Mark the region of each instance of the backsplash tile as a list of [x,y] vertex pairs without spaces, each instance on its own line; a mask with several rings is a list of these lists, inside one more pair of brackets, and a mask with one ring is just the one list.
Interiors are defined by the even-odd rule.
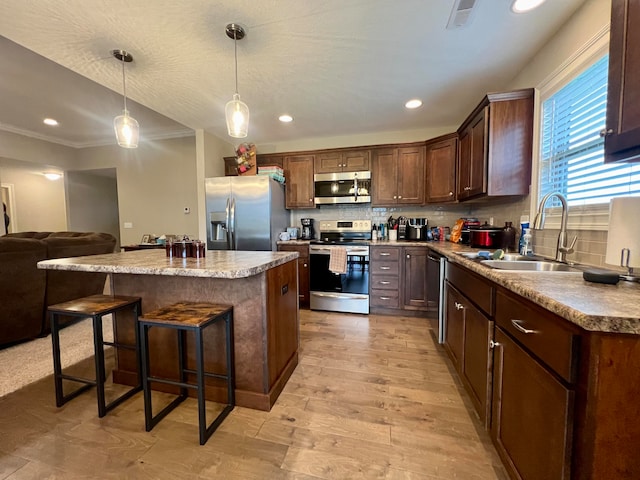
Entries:
[[[313,218],[317,236],[318,222],[322,220],[371,220],[374,224],[385,223],[391,214],[395,219],[399,216],[427,218],[429,226],[453,226],[459,217],[476,217],[483,223],[493,219],[494,226],[504,226],[505,222],[511,221],[516,229],[518,238],[520,234],[520,219],[522,215],[529,216],[530,222],[534,221],[529,209],[529,197],[520,198],[489,201],[485,203],[458,204],[417,207],[406,206],[402,207],[372,207],[368,205],[341,205],[321,206],[315,209],[291,210],[290,214],[292,226],[301,226],[300,218]],[[607,231],[568,230],[568,238],[572,239],[574,235],[579,236],[574,253],[567,256],[569,261],[620,271],[625,270],[604,263],[606,253]],[[545,229],[532,232],[534,253],[547,257],[554,258],[559,230]]]

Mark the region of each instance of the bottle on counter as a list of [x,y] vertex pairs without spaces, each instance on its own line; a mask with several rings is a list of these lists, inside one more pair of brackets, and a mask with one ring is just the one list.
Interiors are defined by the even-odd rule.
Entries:
[[529,222],[529,216],[527,215],[522,215],[520,218],[520,227],[521,227],[520,231],[519,246],[518,250],[521,254],[524,246],[524,240],[525,230],[530,227]]
[[511,252],[515,252],[516,246],[516,231],[511,222],[507,221],[504,226],[502,232],[502,237],[501,248],[507,253]]
[[532,245],[532,237],[531,230],[530,228],[526,228],[523,237],[523,242],[524,240],[523,246],[520,252],[523,255],[531,255],[533,254]]
[[377,241],[378,237],[378,233],[376,224],[373,224],[371,235],[371,240],[373,241]]

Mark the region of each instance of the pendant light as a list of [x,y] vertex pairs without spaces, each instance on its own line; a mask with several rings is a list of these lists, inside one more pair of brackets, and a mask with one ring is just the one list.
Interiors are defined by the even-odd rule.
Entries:
[[231,23],[227,25],[225,30],[228,37],[234,40],[235,74],[235,92],[232,100],[227,103],[225,109],[225,114],[228,131],[228,135],[235,138],[247,138],[249,121],[249,110],[247,105],[241,101],[238,92],[237,55],[237,40],[242,40],[245,36],[245,32],[244,28],[237,24]]
[[126,51],[117,49],[111,52],[114,57],[119,60],[122,64],[123,95],[124,99],[124,109],[122,115],[114,117],[114,127],[118,145],[124,148],[137,148],[139,135],[139,124],[134,118],[129,115],[126,103],[127,99],[126,94],[125,69],[125,63],[129,63],[133,61],[132,55]]

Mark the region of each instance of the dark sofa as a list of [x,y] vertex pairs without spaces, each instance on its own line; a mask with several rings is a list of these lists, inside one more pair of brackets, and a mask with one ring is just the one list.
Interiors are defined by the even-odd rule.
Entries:
[[0,236],[0,347],[47,334],[49,330],[49,319],[46,314],[47,306],[73,299],[103,292],[107,274],[99,273],[54,271],[38,269],[36,263],[42,260],[98,254],[113,253],[117,241],[111,234],[88,232],[22,232]]

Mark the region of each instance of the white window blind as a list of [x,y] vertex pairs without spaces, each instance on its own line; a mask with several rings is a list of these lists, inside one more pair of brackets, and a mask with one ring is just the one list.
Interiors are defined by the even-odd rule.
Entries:
[[[640,195],[640,164],[604,164],[603,140],[600,136],[600,131],[605,128],[606,112],[608,64],[608,56],[604,56],[585,71],[543,102],[542,107],[542,127],[540,155],[539,198],[552,191],[559,191],[566,196],[569,206],[607,204],[611,198],[624,195]],[[560,205],[556,198],[555,207]]]

